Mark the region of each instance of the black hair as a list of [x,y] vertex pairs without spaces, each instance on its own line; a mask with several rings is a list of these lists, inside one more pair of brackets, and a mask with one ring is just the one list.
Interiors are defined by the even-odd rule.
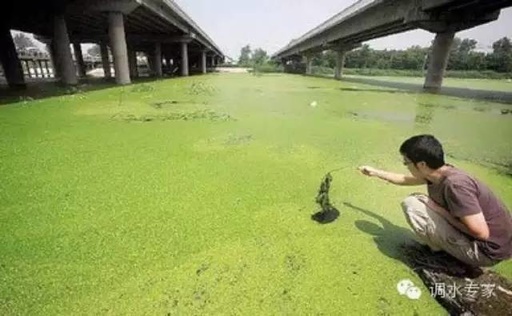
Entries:
[[424,161],[429,168],[433,169],[437,169],[445,165],[444,156],[444,152],[441,144],[434,136],[430,135],[418,135],[410,138],[405,141],[401,146],[399,150],[401,154],[408,158],[412,162],[416,164],[422,161]]

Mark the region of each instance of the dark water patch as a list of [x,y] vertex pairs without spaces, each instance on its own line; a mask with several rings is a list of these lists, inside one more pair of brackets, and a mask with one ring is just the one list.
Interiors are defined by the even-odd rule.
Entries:
[[158,114],[154,115],[152,114],[138,115],[122,113],[118,113],[112,116],[111,119],[114,120],[132,122],[141,122],[176,121],[193,121],[197,120],[216,121],[235,121],[235,119],[228,114],[222,113],[218,113],[214,111],[208,110],[202,110],[200,111],[188,112],[176,113]]
[[347,112],[350,116],[364,119],[373,119],[381,121],[394,122],[414,122],[415,118],[413,115],[404,113],[396,112],[378,112],[374,111],[370,112],[361,112],[363,111],[357,112],[351,111]]
[[365,89],[356,88],[348,87],[343,87],[338,89],[345,92],[359,92],[363,93],[368,92],[384,93],[399,94],[407,94],[412,93],[404,90],[386,89],[373,89],[369,88]]
[[162,109],[162,107],[172,105],[178,104],[181,102],[174,100],[165,100],[167,101],[154,102],[150,104],[153,107],[158,109]]
[[453,105],[440,104],[436,104],[430,103],[421,102],[417,104],[420,106],[420,107],[432,109],[440,109],[452,110],[457,109],[457,107]]
[[246,144],[252,141],[253,140],[253,136],[251,135],[230,135],[228,139],[226,140],[225,145],[239,145]]

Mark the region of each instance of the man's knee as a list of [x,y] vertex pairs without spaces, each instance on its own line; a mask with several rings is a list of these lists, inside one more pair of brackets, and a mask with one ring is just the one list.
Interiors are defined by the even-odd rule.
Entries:
[[431,230],[431,220],[427,212],[427,208],[425,204],[420,201],[415,195],[410,195],[404,199],[401,203],[402,209],[407,221],[416,234],[423,236],[427,236],[427,231]]
[[404,199],[401,203],[402,210],[407,214],[405,215],[412,215],[409,213],[425,213],[426,211],[426,205],[418,199],[417,195],[410,195]]

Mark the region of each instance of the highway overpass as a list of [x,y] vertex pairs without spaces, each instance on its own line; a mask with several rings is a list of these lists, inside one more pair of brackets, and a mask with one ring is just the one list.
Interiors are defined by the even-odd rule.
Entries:
[[[116,83],[129,84],[132,78],[137,76],[136,63],[136,52],[145,52],[150,58],[150,63],[156,76],[162,76],[162,60],[164,59],[180,66],[182,76],[188,76],[190,63],[195,62],[201,65],[202,72],[206,72],[207,66],[213,66],[224,59],[223,53],[206,33],[172,0],[55,0],[41,1],[31,0],[12,1],[0,11],[0,59],[8,82],[11,87],[25,86],[22,68],[10,33],[11,29],[32,33],[47,43],[50,49],[56,73],[63,83],[72,85],[78,82],[77,73],[69,44],[74,44],[75,57],[79,68],[84,66],[80,43],[98,43],[101,47],[103,66],[107,78],[112,76],[108,56],[108,47],[113,55]],[[78,73],[84,75],[83,68]]]
[[366,0],[362,0],[355,3],[297,39],[292,40],[289,44],[274,54],[273,58],[286,62],[290,60],[296,60],[304,56],[306,60],[306,73],[310,75],[312,56],[316,53],[330,49],[337,51],[337,61],[335,77],[339,79],[342,75],[345,53],[358,46],[365,41],[418,28],[426,30],[436,34],[424,87],[429,90],[436,90],[441,87],[450,49],[456,32],[470,28],[496,20],[499,16],[501,8],[512,6],[512,0]]

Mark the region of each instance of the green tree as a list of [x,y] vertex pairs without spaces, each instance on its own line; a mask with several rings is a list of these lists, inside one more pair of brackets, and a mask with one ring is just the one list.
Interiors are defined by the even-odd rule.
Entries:
[[267,63],[269,57],[268,56],[266,51],[260,48],[257,49],[256,48],[252,54],[252,56],[251,60],[254,65],[262,65],[266,63]]
[[238,64],[245,67],[249,66],[251,61],[251,56],[252,52],[250,46],[251,45],[247,45],[241,49],[241,52]]
[[509,38],[505,37],[493,43],[493,53],[488,56],[487,61],[489,65],[489,68],[498,72],[512,72],[512,44]]

